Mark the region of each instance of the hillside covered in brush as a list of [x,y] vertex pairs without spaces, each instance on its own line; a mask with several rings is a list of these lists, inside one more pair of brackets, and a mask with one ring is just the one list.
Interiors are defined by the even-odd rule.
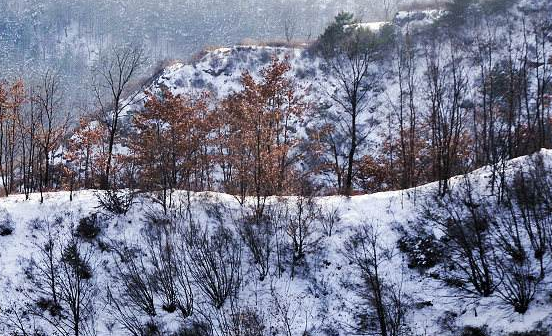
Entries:
[[[91,60],[86,92],[55,69],[44,70],[33,82],[21,79],[0,81],[0,221],[0,334],[19,336],[188,336],[335,336],[356,335],[545,336],[552,330],[552,182],[550,178],[552,138],[552,4],[541,0],[458,0],[409,3],[390,16],[399,3],[385,0],[380,8],[389,21],[366,22],[353,13],[339,12],[316,39],[294,40],[295,21],[285,20],[286,41],[207,48],[186,61],[165,61],[152,70],[147,48],[137,44],[114,45]],[[73,101],[74,93],[88,98]]]
[[46,193],[42,203],[37,193],[26,201],[24,195],[11,196],[1,204],[0,283],[2,295],[0,332],[9,335],[269,335],[354,335],[375,332],[384,335],[548,335],[552,324],[550,262],[552,235],[552,185],[550,179],[551,152],[543,150],[537,155],[508,162],[502,176],[507,184],[493,183],[491,166],[450,180],[450,193],[441,199],[438,182],[408,190],[350,197],[266,197],[261,216],[256,198],[239,199],[226,194],[176,192],[172,195],[174,206],[165,211],[146,194],[137,195],[123,204],[106,206],[104,192],[80,191],[70,197],[68,192]]

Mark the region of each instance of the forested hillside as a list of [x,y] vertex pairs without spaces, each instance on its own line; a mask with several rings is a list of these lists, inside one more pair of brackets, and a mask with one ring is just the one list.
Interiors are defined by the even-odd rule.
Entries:
[[[549,336],[552,323],[551,257],[552,253],[552,115],[552,3],[540,0],[464,0],[408,2],[384,1],[368,15],[352,3],[233,1],[221,7],[215,2],[172,1],[163,6],[142,0],[139,6],[126,1],[70,2],[0,1],[6,10],[1,18],[0,51],[8,55],[1,60],[0,103],[0,313],[0,333],[17,336],[192,335],[219,336],[376,335]],[[189,57],[191,51],[209,43],[225,46],[207,47]],[[68,58],[59,67],[60,54]],[[168,58],[154,67],[154,60]]]
[[[383,15],[372,2],[360,1],[299,1],[219,0],[201,1],[191,0],[165,1],[161,7],[158,2],[149,0],[99,0],[95,1],[71,0],[1,0],[0,8],[0,67],[4,76],[10,78],[21,77],[28,81],[38,80],[39,74],[49,68],[54,69],[62,75],[68,87],[78,86],[85,93],[89,89],[82,79],[90,77],[89,67],[104,53],[109,51],[113,46],[128,43],[142,45],[152,66],[165,59],[181,58],[186,59],[206,45],[225,45],[237,43],[245,39],[254,40],[283,40],[287,37],[297,39],[315,39],[327,22],[339,10],[353,10],[371,19]],[[66,92],[66,99],[72,104],[77,104],[89,96]]]
[[25,86],[23,80],[3,84],[0,96],[2,100],[2,178],[4,194],[78,188],[130,188],[150,191],[183,189],[220,191],[242,195],[293,195],[307,185],[325,194],[348,194],[404,189],[439,180],[441,194],[445,194],[449,178],[488,164],[496,168],[492,178],[497,178],[503,161],[550,147],[550,20],[547,3],[524,1],[458,1],[447,10],[399,12],[394,21],[372,31],[347,13],[341,13],[314,43],[292,47],[241,46],[208,50],[197,55],[191,63],[176,62],[158,71],[150,80],[144,80],[145,52],[141,47],[120,46],[103,56],[93,69],[90,88],[94,109],[81,118],[78,109],[64,105],[65,79],[52,69],[44,73],[38,85]]

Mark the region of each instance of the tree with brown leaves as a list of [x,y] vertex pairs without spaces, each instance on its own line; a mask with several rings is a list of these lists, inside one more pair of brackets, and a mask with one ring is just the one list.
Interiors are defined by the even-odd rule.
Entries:
[[173,94],[168,89],[163,89],[159,97],[151,93],[147,93],[148,99],[144,110],[134,116],[133,123],[135,130],[133,140],[130,144],[133,158],[139,167],[138,175],[139,185],[145,190],[161,192],[160,202],[165,209],[171,205],[171,195],[173,190],[177,188],[184,188],[188,190],[204,190],[209,187],[212,167],[210,163],[207,148],[211,131],[211,112],[208,105],[208,95],[204,94],[196,99],[186,96]]
[[241,80],[244,90],[232,95],[223,102],[221,109],[225,119],[224,133],[221,139],[224,147],[222,161],[231,172],[226,183],[227,192],[236,194],[243,203],[247,195],[254,195],[256,199],[255,212],[259,215],[263,213],[266,197],[272,195],[280,195],[287,192],[292,188],[294,179],[298,173],[293,168],[302,155],[297,151],[300,141],[297,129],[309,106],[303,101],[303,95],[287,75],[290,65],[288,61],[273,59],[272,64],[261,71],[261,80],[256,80],[248,71],[243,74]]

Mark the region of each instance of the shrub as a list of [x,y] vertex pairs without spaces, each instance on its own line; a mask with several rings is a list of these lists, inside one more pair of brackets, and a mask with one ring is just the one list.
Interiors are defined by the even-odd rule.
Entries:
[[285,232],[289,238],[289,245],[292,252],[292,277],[295,275],[295,267],[304,262],[307,254],[317,249],[319,240],[316,234],[317,217],[321,212],[321,207],[315,201],[313,197],[309,196],[300,196],[291,204],[286,204]]
[[116,190],[106,190],[105,192],[96,194],[99,203],[101,208],[113,214],[118,215],[125,215],[133,204],[134,196],[134,192],[128,192]]
[[341,221],[340,211],[338,207],[333,207],[328,209],[324,212],[322,216],[321,221],[322,230],[325,235],[329,237],[335,232],[336,228]]
[[232,298],[236,296],[241,285],[241,244],[234,236],[231,230],[220,226],[211,233],[206,229],[192,222],[186,233],[185,239],[187,252],[190,259],[190,274],[199,289],[216,309],[221,309],[228,298]]
[[460,335],[463,336],[488,336],[489,334],[486,326],[479,327],[471,326],[467,326],[465,327],[464,327]]
[[0,236],[7,236],[12,234],[14,230],[14,222],[10,214],[4,209],[3,209],[1,210],[0,211]]
[[52,299],[43,297],[41,297],[36,301],[36,305],[40,310],[49,312],[51,316],[58,316],[61,312],[62,307],[58,304],[60,303],[55,303]]
[[80,279],[87,280],[91,279],[93,275],[92,269],[88,262],[82,255],[78,244],[74,242],[70,242],[63,250],[62,257],[61,261],[65,264],[67,264]]
[[252,260],[259,274],[259,280],[263,281],[268,274],[271,265],[270,258],[273,251],[273,239],[275,228],[274,218],[270,212],[265,210],[266,214],[262,215],[257,214],[254,210],[250,213],[247,213],[240,219],[236,222],[237,230],[251,254]]
[[142,335],[147,336],[160,336],[161,334],[160,329],[158,325],[155,321],[148,321],[145,325],[142,332]]
[[193,88],[200,89],[205,87],[206,83],[204,79],[200,77],[196,78],[194,78],[191,80],[191,84]]
[[467,178],[458,187],[443,198],[436,200],[425,205],[421,220],[427,228],[434,228],[442,233],[443,259],[446,265],[447,275],[453,282],[466,292],[487,297],[495,291],[497,284],[497,275],[493,270],[495,241],[489,230],[494,219],[491,207],[474,192],[471,182]]
[[210,335],[210,328],[207,324],[199,322],[192,322],[190,326],[186,326],[181,328],[178,332],[173,335],[175,336],[206,336]]
[[236,328],[243,331],[243,335],[248,336],[254,336],[263,335],[266,328],[261,318],[254,309],[245,309],[237,313],[232,316],[233,324]]
[[442,260],[443,254],[442,246],[438,241],[433,233],[422,232],[410,233],[405,230],[401,230],[402,237],[397,241],[400,251],[406,254],[408,259],[408,267],[416,269],[428,269],[433,267],[439,263]]
[[81,218],[78,225],[76,230],[79,237],[90,240],[97,237],[101,231],[97,213],[94,213],[86,217]]
[[378,224],[366,222],[354,229],[354,234],[344,243],[344,257],[358,270],[361,281],[357,283],[357,292],[362,300],[356,313],[357,317],[358,330],[369,334],[392,335],[399,335],[408,334],[409,327],[405,320],[411,306],[410,299],[402,290],[403,286],[401,281],[394,281],[387,276],[386,272],[393,257],[392,247],[386,246],[382,241]]

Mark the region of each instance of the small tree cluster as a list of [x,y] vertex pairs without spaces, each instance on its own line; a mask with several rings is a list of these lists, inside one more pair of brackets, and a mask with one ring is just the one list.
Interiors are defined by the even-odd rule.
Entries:
[[291,68],[287,60],[281,61],[274,59],[271,65],[261,72],[262,79],[258,81],[248,72],[243,74],[241,80],[243,91],[232,95],[222,103],[221,111],[227,123],[221,126],[220,158],[225,177],[224,183],[227,191],[239,196],[242,204],[248,194],[256,197],[256,213],[262,214],[266,198],[272,195],[281,195],[294,187],[294,179],[297,175],[306,172],[297,172],[294,166],[302,153],[297,151],[299,142],[298,128],[308,107],[303,97],[287,74]]
[[452,193],[439,202],[438,210],[428,210],[424,218],[437,227],[443,234],[442,240],[448,276],[444,279],[449,283],[467,293],[484,296],[496,295],[512,306],[517,313],[525,313],[538,290],[548,270],[548,266],[544,260],[552,251],[549,244],[552,213],[549,204],[550,186],[548,178],[544,173],[546,169],[538,163],[528,171],[520,169],[506,185],[505,198],[494,203],[481,197],[474,189],[471,182],[467,180]]
[[62,84],[59,75],[51,71],[46,71],[40,78],[37,84],[31,85],[27,88],[22,80],[18,80],[12,83],[0,82],[0,176],[3,192],[6,196],[16,192],[23,191],[28,199],[30,192],[42,191],[46,189],[53,189],[62,185],[64,176],[60,165],[53,165],[54,153],[61,145],[67,132],[68,120],[68,114],[64,111],[62,103]]
[[93,246],[81,239],[76,232],[63,232],[61,224],[47,220],[39,224],[43,238],[39,243],[38,249],[39,253],[30,260],[30,282],[37,290],[30,290],[32,302],[29,310],[31,315],[61,335],[70,336],[93,335],[96,329],[96,315],[98,287],[95,279],[96,259]]
[[136,174],[136,185],[144,190],[155,192],[159,194],[158,199],[165,209],[172,205],[172,193],[175,189],[198,190],[208,189],[211,184],[212,158],[209,154],[210,135],[213,129],[212,114],[208,107],[208,98],[205,94],[194,100],[184,96],[174,95],[167,89],[163,89],[160,98],[148,92],[148,99],[144,110],[136,114],[133,119],[133,125],[136,130],[130,145],[132,153],[130,158],[137,167]]
[[409,306],[408,298],[402,287],[402,280],[397,281],[391,278],[389,273],[385,271],[394,254],[393,249],[385,246],[378,230],[377,224],[371,223],[364,223],[356,228],[350,240],[345,243],[344,250],[344,255],[360,274],[361,283],[355,284],[358,295],[362,298],[365,309],[357,311],[357,324],[353,328],[355,332],[364,333],[375,333],[380,335],[393,336],[407,335],[409,331],[406,322]]

